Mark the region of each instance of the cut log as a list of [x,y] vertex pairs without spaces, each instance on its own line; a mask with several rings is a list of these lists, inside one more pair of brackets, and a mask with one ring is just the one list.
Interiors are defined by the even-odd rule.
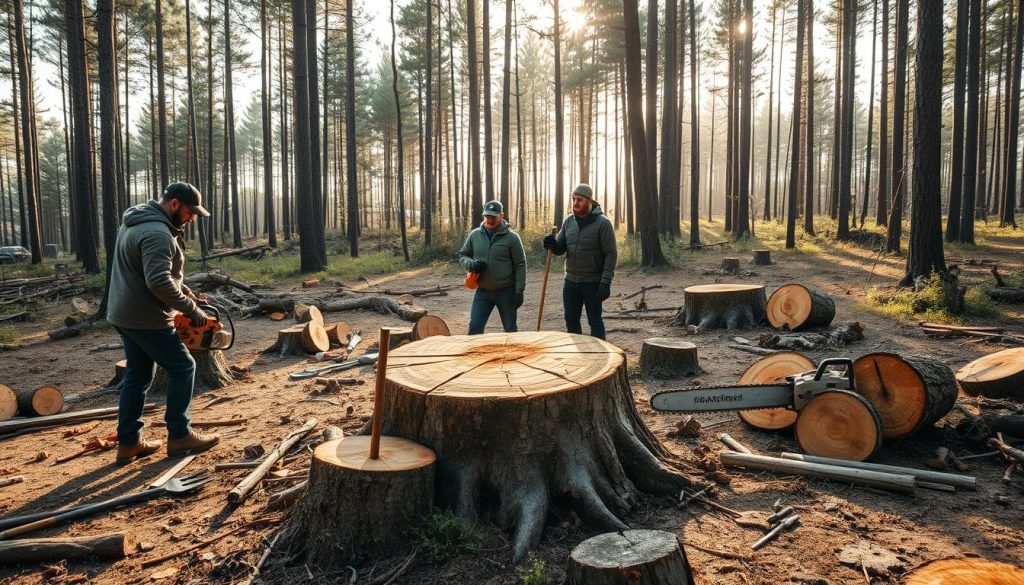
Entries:
[[910,571],[903,582],[906,585],[1018,585],[1024,581],[1024,569],[1010,564],[977,558],[949,558],[931,561]]
[[309,322],[317,322],[319,325],[324,326],[324,321],[323,316],[319,308],[314,305],[299,304],[295,306],[294,313],[295,322],[298,324],[303,324]]
[[720,271],[727,274],[737,274],[740,270],[740,262],[739,258],[733,257],[723,257],[721,264]]
[[576,546],[571,553],[567,568],[566,585],[689,585],[695,582],[683,548],[674,533],[657,530],[628,530],[603,534],[588,539]]
[[976,491],[977,483],[976,477],[898,466],[870,463],[833,458],[784,452],[780,456],[785,459],[860,469],[907,475],[912,475],[919,481],[924,481],[952,486],[962,489]]
[[427,313],[426,309],[420,307],[400,305],[393,300],[383,297],[366,297],[353,299],[345,299],[329,302],[320,307],[323,312],[333,312],[349,310],[368,309],[383,315],[396,315],[407,321],[414,322]]
[[729,451],[724,451],[719,454],[723,464],[732,466],[771,471],[784,474],[804,476],[835,480],[844,483],[853,483],[886,489],[898,492],[913,494],[915,490],[915,479],[912,475],[888,473],[783,459],[753,454],[746,454]]
[[661,337],[644,339],[639,359],[639,367],[642,374],[650,378],[663,379],[681,378],[698,374],[702,371],[699,365],[696,345],[677,338],[670,338]]
[[[767,384],[785,381],[787,376],[809,371],[815,368],[813,360],[797,352],[776,352],[753,363],[743,372],[738,380],[737,384]],[[790,427],[797,420],[797,414],[794,410],[785,408],[769,408],[771,409],[747,410],[739,411],[738,416],[746,423],[757,428],[768,430],[777,430]]]
[[881,419],[874,407],[864,396],[848,390],[833,390],[820,393],[813,397],[798,414],[795,429],[796,438],[803,451],[813,455],[858,461],[862,461],[871,457],[881,447],[883,435]]
[[280,321],[284,320],[288,316],[286,312],[280,311],[274,311],[269,314],[269,318],[273,321]]
[[953,408],[958,391],[953,373],[947,365],[937,360],[921,356],[900,356],[889,353],[873,353],[858,358],[854,363],[854,375],[856,391],[866,397],[877,410],[882,419],[883,434],[885,438],[903,438],[932,425],[947,414]]
[[82,559],[94,557],[106,559],[121,559],[126,557],[133,546],[123,533],[117,532],[97,536],[79,537],[23,539],[0,541],[0,565],[5,566],[17,564],[62,561],[66,559]]
[[278,331],[278,336],[275,344],[266,350],[268,352],[278,352],[281,357],[292,355],[299,355],[304,356],[314,352],[309,352],[305,347],[302,336],[306,325],[296,325]]
[[957,371],[955,377],[963,391],[972,396],[983,396],[993,398],[1008,398],[1019,401],[1024,401],[1024,348],[1011,348],[987,355],[971,362]]
[[1019,304],[1024,303],[1024,288],[1006,287],[999,287],[986,289],[988,296],[997,302],[1012,303]]
[[628,528],[621,519],[637,504],[639,492],[674,496],[692,483],[674,468],[667,451],[644,424],[629,387],[623,350],[594,337],[557,332],[525,333],[441,336],[408,344],[390,353],[381,420],[384,434],[407,438],[433,449],[437,455],[437,503],[464,517],[491,516],[500,527],[513,531],[512,554],[517,561],[539,542],[550,507],[557,501],[572,507],[585,522],[619,531]]
[[283,312],[287,313],[293,311],[296,304],[294,299],[288,298],[261,298],[257,305],[242,308],[239,312],[242,317],[248,316],[253,314],[262,313]]
[[835,317],[835,304],[832,298],[824,293],[797,283],[791,283],[782,286],[771,295],[767,303],[767,317],[770,324],[777,329],[795,331],[812,327],[824,327],[829,325]]
[[329,350],[330,348],[330,340],[323,326],[322,322],[318,322],[315,318],[302,325],[302,330],[300,334],[302,345],[306,352],[312,354]]
[[[236,376],[221,350],[198,350],[190,352],[196,363],[194,387],[194,392],[203,392],[225,387],[235,380]],[[162,392],[166,391],[166,371],[162,368],[158,367],[153,380],[151,391]]]
[[685,305],[675,319],[675,325],[694,325],[702,330],[718,328],[737,329],[750,328],[764,321],[766,314],[766,299],[764,286],[740,284],[713,284],[692,286],[684,289],[684,301]]
[[753,265],[773,265],[770,254],[770,250],[764,249],[753,250],[754,255],[752,261]]
[[420,340],[437,335],[449,336],[450,332],[449,328],[445,321],[439,317],[432,315],[424,315],[418,319],[413,327],[414,340]]
[[325,326],[325,331],[331,344],[336,344],[346,348],[349,341],[352,330],[348,324],[344,323],[332,323]]
[[0,383],[0,422],[14,417],[17,413],[18,409],[17,395],[13,389]]
[[60,413],[64,406],[64,400],[63,393],[58,389],[52,386],[42,386],[33,390],[24,390],[17,392],[17,400],[19,413],[23,416],[35,417],[40,416],[48,416]]
[[413,531],[431,510],[434,494],[435,455],[431,450],[410,440],[387,436],[381,437],[379,458],[368,458],[371,436],[352,436],[323,443],[314,450],[306,492],[279,541],[281,549],[291,554],[304,556],[308,563],[327,569],[337,569],[350,565],[357,566],[366,559],[378,559],[403,551],[409,543]]

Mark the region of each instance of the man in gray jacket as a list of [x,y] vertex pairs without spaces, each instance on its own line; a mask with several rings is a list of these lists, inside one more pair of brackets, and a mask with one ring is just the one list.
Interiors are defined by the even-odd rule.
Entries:
[[565,275],[563,290],[564,316],[568,333],[583,333],[580,322],[584,306],[592,336],[605,339],[605,328],[602,317],[602,302],[610,297],[610,288],[617,259],[617,246],[613,227],[593,197],[593,191],[589,185],[581,183],[572,191],[572,204],[573,214],[565,219],[561,228],[555,236],[547,235],[543,241],[544,248],[557,255],[566,254]]
[[498,201],[490,201],[484,206],[482,223],[469,234],[459,254],[459,262],[468,271],[478,274],[478,286],[473,300],[468,335],[484,333],[486,324],[493,309],[497,307],[505,332],[517,332],[517,309],[523,305],[527,268],[525,252],[520,238],[503,218],[503,205]]
[[107,319],[122,336],[127,364],[119,401],[117,464],[125,464],[139,457],[148,456],[161,448],[161,442],[144,440],[141,435],[143,407],[157,364],[167,371],[167,405],[165,417],[168,432],[167,455],[173,457],[209,449],[219,441],[219,435],[201,435],[191,429],[189,411],[194,381],[195,361],[173,327],[174,314],[185,313],[197,327],[204,325],[209,317],[197,305],[198,297],[183,283],[184,249],[182,230],[197,216],[209,217],[209,212],[202,206],[200,192],[188,183],[175,183],[168,186],[158,201],[152,200],[126,210],[117,236],[109,283]]

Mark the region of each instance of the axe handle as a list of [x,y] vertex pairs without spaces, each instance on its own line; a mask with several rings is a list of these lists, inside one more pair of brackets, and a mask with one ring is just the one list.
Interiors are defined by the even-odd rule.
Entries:
[[[540,332],[545,299],[549,273],[552,256],[552,250],[548,249],[546,256],[546,262],[538,313],[536,330]],[[556,237],[557,233],[557,226],[552,226],[551,235]]]

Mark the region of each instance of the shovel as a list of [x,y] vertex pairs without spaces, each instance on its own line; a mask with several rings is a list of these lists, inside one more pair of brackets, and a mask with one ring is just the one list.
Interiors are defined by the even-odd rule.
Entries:
[[371,353],[341,363],[317,368],[310,368],[289,374],[289,380],[301,380],[316,377],[328,373],[342,371],[363,365],[370,365],[376,363],[378,355],[377,353]]
[[1,540],[60,525],[100,512],[112,509],[123,505],[146,501],[165,494],[184,494],[192,491],[213,480],[212,476],[207,478],[205,469],[182,477],[169,480],[160,487],[151,488],[141,492],[126,495],[53,513],[39,520],[2,531],[0,535]]

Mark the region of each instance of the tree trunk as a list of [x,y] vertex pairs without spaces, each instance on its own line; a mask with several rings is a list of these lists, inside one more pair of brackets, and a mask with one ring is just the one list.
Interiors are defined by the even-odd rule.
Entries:
[[891,197],[892,209],[888,221],[886,251],[899,253],[901,249],[902,225],[904,201],[906,168],[903,156],[905,133],[904,129],[906,98],[906,69],[908,37],[909,0],[896,0],[897,20],[896,25],[894,75],[894,88],[893,123]]
[[169,183],[168,148],[167,144],[165,75],[163,40],[163,0],[155,0],[155,24],[157,89],[159,157],[160,187],[165,188]]
[[[469,104],[469,136],[470,146],[468,156],[470,160],[471,206],[471,222],[481,217],[483,209],[483,194],[481,188],[480,149],[480,111],[479,78],[477,44],[477,30],[475,1],[467,3],[466,11],[467,19]],[[556,51],[556,72],[558,55]]]
[[[268,25],[267,20],[267,0],[260,1],[261,47],[261,107],[262,129],[263,182],[264,214],[268,237],[268,245],[273,248],[277,246],[276,223],[273,188],[273,164],[271,120],[271,87],[269,57],[270,50]],[[284,176],[281,180],[288,180]]]
[[814,10],[813,3],[808,2],[806,18],[807,33],[806,54],[807,52],[806,65],[807,71],[806,118],[805,122],[806,130],[803,147],[806,153],[805,166],[806,177],[804,183],[805,190],[803,211],[804,217],[803,232],[811,236],[815,236],[814,223],[814,150],[814,100],[815,94],[813,25],[814,21]]
[[686,585],[694,583],[692,572],[683,547],[676,535],[670,532],[643,529],[602,534],[591,538],[576,546],[570,556],[565,585]]
[[883,434],[887,438],[904,438],[934,424],[952,409],[957,395],[957,385],[953,373],[947,365],[935,359],[920,356],[883,353],[873,353],[861,357],[854,361],[854,375],[856,391],[866,397],[877,409],[882,419]]
[[500,200],[508,216],[512,217],[509,211],[510,193],[510,101],[512,38],[512,0],[505,0],[506,8],[504,29],[504,60],[502,90],[501,150],[500,155]]
[[[645,155],[645,166],[641,167],[634,165],[638,171],[646,172],[650,199],[653,205],[651,218],[657,226],[660,197],[658,189],[657,163],[658,159],[657,130],[657,103],[658,51],[659,30],[658,25],[658,0],[648,0],[647,14],[646,45],[644,75],[645,90],[643,95],[645,100],[644,117]],[[628,6],[623,9],[629,11]]]
[[559,0],[553,0],[554,79],[555,141],[555,170],[554,225],[561,226],[564,217],[565,207],[564,184],[564,132],[561,57],[560,27],[561,19],[559,5]]
[[871,173],[871,161],[873,134],[874,101],[876,49],[877,45],[875,39],[877,35],[877,15],[878,9],[877,0],[874,0],[873,5],[872,48],[870,90],[868,106],[867,145],[865,160],[865,177],[863,187],[862,209],[860,220],[861,230],[863,230],[868,209]]
[[[408,344],[392,352],[384,390],[383,433],[420,442],[437,452],[437,503],[469,519],[492,511],[499,526],[513,531],[513,559],[519,560],[539,542],[548,514],[556,499],[566,502],[587,522],[611,529],[626,530],[621,517],[635,506],[640,492],[675,496],[691,482],[671,468],[666,451],[645,426],[635,406],[626,375],[623,351],[595,338],[562,333],[544,332],[443,337]],[[607,435],[603,440],[593,433],[597,428]]]
[[72,106],[73,140],[74,159],[72,167],[75,176],[76,210],[76,225],[78,229],[78,253],[86,273],[100,273],[100,268],[96,240],[94,179],[92,161],[92,129],[91,125],[89,77],[85,50],[83,8],[81,0],[64,0],[65,22],[68,39],[69,82]]
[[964,163],[960,227],[958,242],[974,244],[974,227],[977,185],[978,125],[981,52],[980,34],[983,4],[981,0],[971,0],[970,10],[967,55],[967,103],[965,137],[963,154],[965,158]]
[[807,17],[803,0],[798,0],[796,55],[794,69],[793,107],[791,117],[793,121],[793,130],[791,138],[791,150],[794,154],[790,161],[790,178],[788,188],[787,206],[786,249],[791,249],[795,247],[795,235],[797,212],[799,162],[796,153],[800,153],[800,138],[799,125],[801,113],[802,71],[804,43],[805,21]]
[[[425,148],[423,168],[425,187],[423,196],[426,200],[423,209],[422,219],[424,246],[429,248],[432,243],[433,221],[433,214],[436,200],[440,191],[435,182],[434,151],[430,146]],[[426,60],[425,105],[425,136],[428,141],[434,136],[433,117],[433,73],[433,30],[434,8],[433,0],[426,0]],[[440,76],[441,74],[440,43],[439,39],[438,44],[438,76],[439,94],[443,93]],[[443,133],[443,127],[439,122],[437,136],[437,155],[440,160],[440,138]],[[438,162],[437,179],[440,179],[440,162]]]
[[242,247],[241,230],[241,204],[239,199],[238,180],[238,168],[233,101],[233,86],[232,75],[233,57],[231,45],[230,2],[225,2],[224,9],[225,64],[224,103],[226,153],[230,184],[231,227],[234,247],[238,248]]
[[[878,184],[876,210],[876,226],[887,226],[889,209],[888,205],[890,190],[888,181],[889,177],[888,161],[889,155],[888,125],[889,121],[888,113],[889,101],[889,49],[889,0],[882,0],[881,73],[880,86],[879,119],[879,157]],[[961,0],[965,3],[969,0]]]
[[[213,136],[214,114],[214,99],[213,94],[214,76],[212,55],[213,51],[213,33],[212,2],[207,2],[207,22],[206,27],[207,37],[207,111],[206,178],[205,185],[209,191],[209,202],[216,203],[214,171],[214,140]],[[217,226],[217,220],[212,219],[208,222],[209,228],[205,245],[206,249],[212,247]],[[287,182],[287,174],[283,174],[282,182]],[[227,210],[219,210],[222,214]]]
[[766,299],[764,286],[758,285],[728,284],[693,285],[684,289],[684,307],[675,318],[674,325],[694,325],[702,330],[718,328],[737,329],[750,328],[764,321],[766,317]]
[[1017,2],[1017,10],[1015,36],[1013,47],[1011,94],[1007,96],[1009,116],[1007,120],[1006,171],[1007,176],[1006,187],[1003,195],[1002,212],[1000,218],[1000,227],[1010,226],[1017,227],[1014,214],[1016,197],[1018,161],[1017,152],[1021,97],[1021,67],[1024,54],[1024,4]]
[[968,9],[970,0],[958,0],[955,27],[956,40],[954,58],[953,114],[952,142],[949,149],[951,158],[948,215],[944,241],[952,242],[959,237],[963,166],[965,154],[964,149],[964,110],[966,55],[968,36]]
[[[677,105],[678,70],[677,57],[678,53],[676,39],[678,26],[677,7],[678,0],[665,0],[665,34],[661,134],[661,152],[658,195],[658,215],[659,233],[670,236],[674,233],[670,225],[679,221],[678,216],[672,217],[673,204],[679,200],[679,176],[680,161],[677,139],[681,113]],[[648,68],[648,76],[652,78],[652,70]],[[651,150],[651,157],[657,151]],[[656,80],[656,68],[653,75]],[[649,46],[654,46],[649,39]]]
[[[235,374],[224,356],[224,352],[220,350],[198,350],[190,352],[196,363],[195,371],[194,392],[203,392],[226,387],[235,381]],[[166,370],[158,367],[154,376],[151,388],[151,392],[166,392]]]
[[696,42],[697,32],[695,26],[695,7],[694,0],[689,0],[689,9],[688,14],[690,30],[690,104],[691,108],[690,183],[690,247],[700,247],[699,206],[699,185],[700,169],[699,162],[700,158],[699,137],[700,133],[699,122],[699,110],[697,86],[697,57]]
[[844,54],[842,62],[843,70],[842,152],[840,164],[840,187],[838,212],[837,240],[848,240],[852,194],[851,183],[852,175],[854,120],[855,53],[857,9],[855,0],[843,0],[844,15],[842,20],[844,37]]
[[308,207],[301,210],[311,216],[306,220],[309,228],[300,234],[300,256],[306,256],[300,263],[302,272],[313,272],[326,269],[327,263],[324,234],[324,222],[325,222],[321,175],[325,170],[321,168],[321,157],[319,75],[317,39],[317,25],[316,0],[306,0],[306,50],[308,110],[309,121],[308,136],[310,143],[310,185],[311,191],[307,200]]
[[351,257],[358,257],[358,240],[360,228],[359,217],[359,205],[357,189],[356,124],[355,97],[355,32],[353,15],[354,9],[354,0],[346,0],[345,22],[346,32],[346,131],[347,193],[347,220],[348,238]]
[[406,224],[404,186],[405,182],[404,171],[404,151],[403,128],[400,94],[398,88],[398,74],[396,50],[397,35],[394,20],[394,0],[391,0],[391,21],[392,33],[391,56],[392,78],[392,89],[395,102],[397,134],[397,190],[398,220],[400,231],[403,255],[406,262],[410,261],[406,230]]
[[742,37],[740,55],[741,60],[740,85],[742,93],[740,108],[739,170],[738,195],[734,228],[734,235],[737,240],[750,235],[750,202],[752,110],[753,94],[752,79],[753,43],[753,0],[744,0],[744,10],[742,18],[748,25],[748,32]]
[[23,0],[13,0],[14,26],[15,42],[17,50],[18,87],[20,91],[20,100],[21,138],[23,147],[24,191],[25,204],[23,217],[27,216],[27,223],[23,221],[22,228],[28,228],[27,237],[23,236],[22,240],[30,250],[32,264],[42,263],[41,196],[39,192],[39,175],[37,141],[35,125],[35,103],[32,74],[25,34]]

